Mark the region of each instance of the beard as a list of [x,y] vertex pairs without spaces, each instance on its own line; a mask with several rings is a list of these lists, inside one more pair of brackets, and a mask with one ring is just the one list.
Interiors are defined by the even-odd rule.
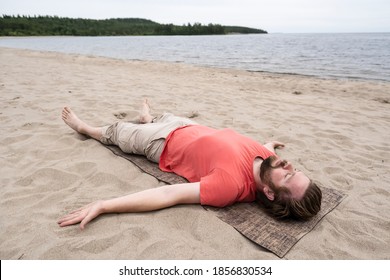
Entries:
[[273,185],[271,181],[270,175],[272,170],[274,168],[272,164],[277,160],[277,157],[275,156],[270,156],[262,162],[260,169],[260,178],[262,182],[268,185]]

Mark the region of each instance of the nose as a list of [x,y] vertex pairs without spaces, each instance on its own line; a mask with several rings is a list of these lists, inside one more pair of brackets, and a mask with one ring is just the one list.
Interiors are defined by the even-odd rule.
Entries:
[[291,163],[292,162],[286,161],[285,162],[284,166],[283,164],[283,169],[285,169],[291,171],[294,169]]

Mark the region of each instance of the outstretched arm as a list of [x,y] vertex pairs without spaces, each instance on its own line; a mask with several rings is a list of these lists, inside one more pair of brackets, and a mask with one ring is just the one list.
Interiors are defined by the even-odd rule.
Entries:
[[172,185],[164,185],[164,186],[147,190],[121,197],[113,199],[94,202],[70,213],[59,220],[58,224],[62,227],[80,223],[80,228],[83,230],[86,224],[98,216],[105,213],[144,212],[161,209],[180,204],[193,204],[200,203],[200,182],[188,183]]
[[285,144],[281,142],[277,141],[273,141],[266,143],[264,146],[270,151],[274,153],[275,153],[275,149],[280,148],[284,148]]

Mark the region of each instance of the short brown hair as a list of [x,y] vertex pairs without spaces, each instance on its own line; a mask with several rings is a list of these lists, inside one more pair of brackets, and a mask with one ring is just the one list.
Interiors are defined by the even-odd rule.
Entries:
[[263,193],[259,192],[258,201],[261,205],[265,206],[266,210],[272,215],[276,217],[281,219],[288,218],[300,219],[306,220],[316,215],[320,211],[321,207],[322,193],[320,189],[311,179],[309,184],[302,198],[298,200],[291,197],[291,191],[285,187],[280,187],[276,188],[274,200],[272,201],[268,200]]

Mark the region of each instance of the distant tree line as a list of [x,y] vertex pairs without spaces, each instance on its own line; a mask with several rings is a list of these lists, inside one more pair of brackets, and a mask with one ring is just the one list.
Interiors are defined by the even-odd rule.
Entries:
[[213,24],[203,25],[199,23],[183,25],[182,26],[170,24],[160,24],[147,19],[133,18],[120,18],[100,20],[76,18],[65,18],[54,16],[15,16],[3,15],[0,19],[0,36],[51,36],[55,35],[76,36],[102,36],[135,35],[206,35],[236,33],[246,34],[253,33],[268,33],[264,30],[251,28],[234,26],[224,26],[217,24]]

